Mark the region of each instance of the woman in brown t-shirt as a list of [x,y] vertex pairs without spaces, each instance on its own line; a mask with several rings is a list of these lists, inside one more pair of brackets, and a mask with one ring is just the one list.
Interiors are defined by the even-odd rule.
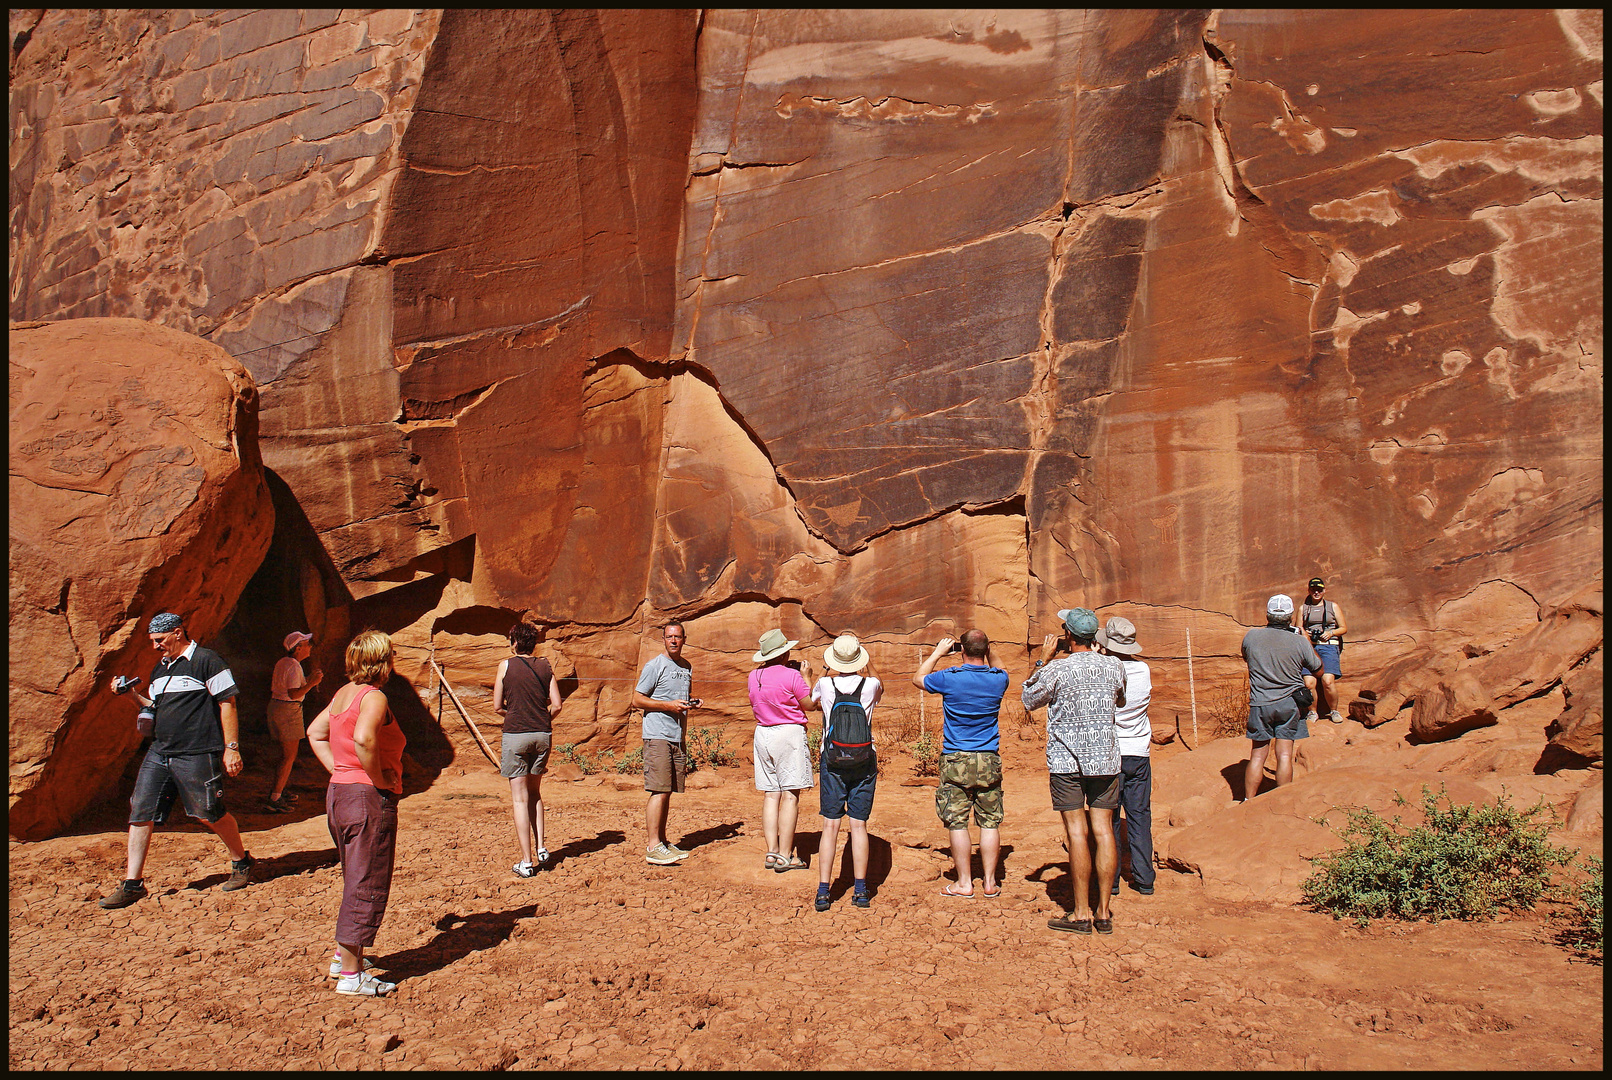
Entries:
[[540,787],[551,747],[552,720],[562,706],[556,678],[547,659],[532,657],[538,635],[536,626],[518,621],[507,633],[515,655],[500,662],[495,679],[492,703],[504,720],[501,744],[501,775],[510,780],[515,828],[523,859],[511,868],[518,877],[530,878],[551,860],[543,842],[544,821]]

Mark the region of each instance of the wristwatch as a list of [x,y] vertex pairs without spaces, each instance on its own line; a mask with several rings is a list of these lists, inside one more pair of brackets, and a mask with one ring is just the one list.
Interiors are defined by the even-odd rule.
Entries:
[[238,751],[240,746],[239,742],[228,742],[225,749]]
[[1037,659],[1034,664],[1034,668],[1038,669],[1044,666],[1048,662],[1041,659]]

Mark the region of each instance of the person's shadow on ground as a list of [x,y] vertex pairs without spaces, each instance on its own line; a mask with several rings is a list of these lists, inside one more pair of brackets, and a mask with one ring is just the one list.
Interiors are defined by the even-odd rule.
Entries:
[[684,850],[693,850],[706,845],[737,836],[743,828],[743,821],[711,826],[683,835],[676,846]]
[[[879,886],[889,877],[894,859],[891,842],[869,831],[868,883],[870,895],[876,894]],[[842,825],[839,836],[840,866],[831,883],[831,899],[837,900],[850,890],[854,881],[854,870],[848,827]],[[798,849],[810,867],[820,850],[822,832],[820,828],[817,832],[798,832]]]
[[[318,850],[291,852],[276,856],[256,858],[251,875],[251,883],[260,884],[285,876],[306,873],[335,866],[339,863],[338,853],[334,847]],[[226,873],[217,873],[189,882],[186,887],[197,891],[207,889],[227,881],[230,875]]]
[[374,961],[391,982],[423,975],[450,965],[473,952],[489,948],[508,940],[518,921],[537,916],[538,906],[534,903],[505,911],[473,913],[465,916],[449,911],[434,924],[439,934],[421,945],[384,956],[375,956]]
[[566,860],[602,850],[607,847],[621,843],[627,838],[622,830],[605,830],[591,838],[570,840],[560,847],[550,852],[550,861],[548,865],[551,870]]

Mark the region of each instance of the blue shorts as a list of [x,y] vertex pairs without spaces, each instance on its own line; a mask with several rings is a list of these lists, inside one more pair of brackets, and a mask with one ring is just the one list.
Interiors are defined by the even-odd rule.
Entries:
[[858,771],[840,772],[822,765],[820,760],[819,767],[820,811],[825,819],[836,820],[846,816],[865,822],[870,818],[877,777],[877,764],[871,764]]
[[1337,677],[1341,677],[1341,648],[1338,644],[1331,642],[1315,643],[1314,648],[1322,664],[1322,671]]
[[1272,704],[1250,706],[1247,728],[1247,738],[1257,742],[1265,742],[1273,739],[1294,740],[1308,738],[1308,731],[1303,712],[1294,700],[1288,698]]

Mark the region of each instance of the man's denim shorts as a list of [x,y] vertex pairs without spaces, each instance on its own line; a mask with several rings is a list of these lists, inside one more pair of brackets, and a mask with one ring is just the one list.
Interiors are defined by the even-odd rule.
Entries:
[[1303,712],[1291,697],[1272,704],[1250,706],[1247,728],[1247,738],[1257,742],[1265,742],[1273,739],[1294,740],[1307,738],[1309,734]]
[[839,772],[822,765],[820,760],[819,779],[821,816],[834,821],[845,816],[865,822],[870,818],[877,777],[876,764],[870,764],[861,770],[853,772]]
[[186,813],[193,818],[210,823],[220,820],[226,814],[222,793],[224,773],[221,753],[168,756],[149,749],[140,766],[130,804],[130,824],[165,822],[176,794],[182,801]]

